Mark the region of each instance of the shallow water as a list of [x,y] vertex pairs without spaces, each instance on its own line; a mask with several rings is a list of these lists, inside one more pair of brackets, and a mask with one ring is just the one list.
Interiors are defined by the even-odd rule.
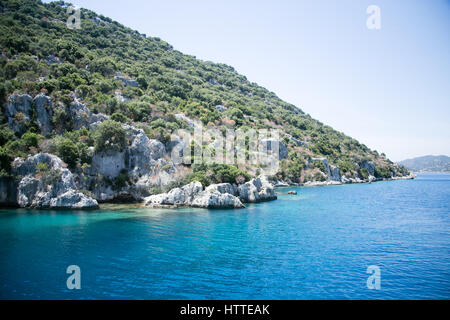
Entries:
[[[278,191],[298,190],[298,195],[280,195],[277,201],[252,205],[240,210],[179,209],[175,210],[149,209],[130,206],[105,206],[99,211],[58,211],[0,210],[0,298],[7,299],[310,299],[450,299],[450,175],[427,174],[419,176],[416,180],[383,182],[369,184],[306,188],[283,188]],[[69,290],[66,286],[66,267],[77,264],[81,269],[81,290]],[[368,290],[366,283],[368,275],[366,271],[371,264],[381,268],[381,290]]]

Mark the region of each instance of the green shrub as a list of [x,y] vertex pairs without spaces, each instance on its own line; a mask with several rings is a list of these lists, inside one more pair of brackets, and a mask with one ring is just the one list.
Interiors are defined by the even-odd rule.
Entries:
[[368,179],[369,175],[369,173],[367,169],[363,168],[359,170],[359,174],[362,179]]
[[100,124],[94,134],[94,147],[97,152],[110,150],[113,151],[122,151],[126,146],[126,133],[124,128],[123,130],[121,123],[113,120],[106,120]]
[[40,178],[43,184],[46,185],[53,185],[58,182],[58,181],[61,177],[62,173],[61,170],[57,169],[51,169],[44,173],[43,173],[41,177]]
[[23,140],[13,140],[8,142],[7,142],[4,147],[6,151],[12,158],[19,157],[25,157],[28,150],[28,148],[25,144]]
[[13,160],[13,159],[6,149],[0,146],[0,170],[2,173],[2,175],[6,175],[10,173],[11,171],[11,164]]
[[230,184],[246,182],[250,180],[251,176],[246,172],[237,168],[237,167],[233,165],[223,164],[213,164],[209,165],[202,164],[198,165],[195,165],[193,169],[193,173],[188,177],[186,182],[199,181],[205,186],[212,184],[219,183],[232,183]]
[[390,178],[392,177],[392,173],[389,167],[387,166],[380,166],[376,165],[375,167],[375,171],[374,173],[376,178]]
[[22,135],[21,139],[24,143],[27,148],[34,147],[38,148],[38,143],[44,138],[42,135],[38,134],[28,131]]
[[49,167],[47,163],[39,162],[36,166],[36,170],[38,173],[42,173],[48,171],[48,167]]
[[0,146],[2,146],[6,144],[7,142],[15,139],[15,137],[14,133],[8,126],[4,125],[0,127]]
[[121,190],[122,188],[126,187],[129,182],[129,177],[128,172],[124,169],[122,169],[118,176],[114,179],[113,188],[113,189],[117,190]]
[[79,158],[79,152],[77,147],[74,142],[73,142],[69,139],[66,138],[59,143],[57,147],[58,152],[58,156],[66,163],[67,163],[70,168],[74,168],[76,165]]
[[122,123],[127,123],[129,120],[125,115],[119,112],[115,112],[117,113],[112,114],[110,118],[111,120]]

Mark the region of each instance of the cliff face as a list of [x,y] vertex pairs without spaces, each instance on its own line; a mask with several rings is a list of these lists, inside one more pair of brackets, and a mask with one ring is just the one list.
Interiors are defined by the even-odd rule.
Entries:
[[[355,140],[315,120],[296,107],[280,99],[273,93],[249,81],[230,66],[202,61],[177,51],[160,39],[147,37],[116,22],[82,8],[80,31],[70,29],[65,26],[67,5],[62,2],[46,4],[33,0],[24,0],[18,7],[14,1],[3,1],[0,17],[0,98],[2,112],[0,119],[0,187],[7,191],[0,199],[2,203],[16,203],[22,206],[48,207],[95,206],[95,201],[136,201],[199,181],[204,186],[227,183],[239,189],[225,197],[222,192],[203,193],[196,203],[200,206],[228,205],[239,206],[236,196],[242,202],[258,201],[258,186],[247,185],[272,164],[254,164],[248,161],[242,164],[182,164],[173,159],[173,150],[178,150],[178,157],[196,158],[195,150],[215,155],[221,148],[217,139],[192,143],[176,133],[181,129],[193,133],[201,127],[224,134],[231,130],[277,130],[278,136],[260,137],[255,141],[263,147],[260,152],[270,153],[280,160],[276,171],[270,174],[270,180],[280,184],[329,184],[367,182],[409,176],[407,170]],[[44,186],[42,178],[56,178],[55,186]],[[21,165],[34,164],[22,175]],[[54,176],[56,170],[62,177]]]
[[17,199],[17,191],[18,183],[12,178],[3,177],[1,178],[0,179],[0,205],[5,206],[11,206],[13,207],[18,206]]

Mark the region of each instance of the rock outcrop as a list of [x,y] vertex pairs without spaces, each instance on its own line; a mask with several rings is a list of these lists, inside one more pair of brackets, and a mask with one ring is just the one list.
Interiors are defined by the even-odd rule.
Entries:
[[203,191],[195,197],[191,204],[192,207],[208,208],[212,209],[221,208],[243,208],[245,207],[242,203],[239,198],[228,193],[213,192],[207,191]]
[[204,191],[201,182],[193,182],[181,188],[176,188],[166,193],[154,195],[147,197],[144,202],[145,206],[158,207],[177,207],[182,206],[206,208],[244,208],[244,203],[253,203],[274,200],[277,198],[273,186],[265,176],[261,176],[242,185],[238,186],[227,183],[215,184],[208,186]]
[[[325,172],[324,173],[328,178],[328,182],[323,182],[323,184],[333,184],[340,183],[342,182],[342,178],[340,173],[340,169],[336,166],[332,165],[330,165],[328,159],[326,158],[311,158],[308,162],[308,166],[313,162],[320,162],[323,164]],[[316,183],[315,181],[311,181],[311,183]]]
[[298,139],[297,139],[291,135],[285,133],[286,136],[293,142],[298,146],[307,146],[309,145],[305,142]]
[[11,178],[1,177],[0,180],[0,205],[5,206],[17,206],[17,190],[18,182],[14,180],[16,179]]
[[89,184],[96,180],[98,175],[113,180],[125,172],[132,184],[116,189],[107,184],[97,183],[97,187],[93,191],[95,198],[101,201],[110,201],[120,198],[132,199],[135,201],[140,201],[145,197],[149,196],[149,189],[155,186],[159,187],[167,185],[175,180],[175,176],[177,169],[173,162],[165,157],[166,152],[165,146],[160,141],[148,138],[143,130],[124,124],[123,127],[126,132],[126,138],[129,142],[127,147],[122,151],[103,151],[94,153],[90,167],[87,171],[91,178],[86,182]]
[[41,132],[44,136],[48,136],[52,132],[53,128],[52,122],[53,112],[52,102],[51,98],[42,94],[37,95],[33,100],[36,110],[37,122],[41,130]]
[[330,173],[330,177],[329,177],[331,181],[341,182],[342,177],[341,179],[340,169],[336,166],[330,165],[329,167]]
[[201,127],[201,124],[189,118],[183,114],[181,113],[177,113],[179,114],[175,114],[176,119],[180,120],[185,122],[189,128],[193,129],[196,127]]
[[95,114],[90,111],[84,104],[78,101],[74,101],[69,105],[68,109],[68,114],[71,120],[73,130],[78,130],[84,128],[91,128],[93,124],[94,126],[108,119],[108,116],[101,114]]
[[59,105],[53,106],[51,98],[42,93],[37,95],[33,98],[26,94],[13,94],[9,97],[5,107],[5,113],[10,127],[15,133],[22,134],[26,131],[31,121],[36,120],[42,134],[47,137],[52,133],[53,127],[52,119],[56,108],[60,108],[64,109],[71,120],[73,130],[77,130],[83,128],[91,129],[103,121],[107,120],[108,116],[101,114],[94,114],[83,104],[76,99],[67,108],[63,105]]
[[256,178],[239,186],[238,190],[239,197],[243,203],[254,203],[266,201],[276,200],[277,198],[273,185],[271,184],[266,176],[260,176]]
[[139,83],[134,79],[123,76],[121,72],[117,72],[114,77],[114,79],[122,82],[124,86],[137,87],[135,88],[139,87]]
[[175,188],[168,192],[169,193],[164,193],[150,196],[145,199],[144,204],[148,206],[191,206],[194,199],[197,195],[203,191],[203,185],[199,182],[192,182],[180,188]]
[[222,194],[228,193],[235,196],[238,195],[238,187],[229,183],[222,183],[220,184],[214,184],[207,187],[206,188],[205,190],[209,192],[218,192]]
[[363,161],[363,162],[359,164],[360,168],[362,169],[366,169],[368,173],[370,176],[374,176],[375,174],[375,166],[373,162],[371,161]]
[[262,139],[258,142],[263,145],[263,151],[267,153],[268,151],[274,152],[278,151],[279,155],[279,160],[285,159],[288,158],[288,153],[289,153],[288,149],[284,144],[284,143],[277,139],[273,138],[265,138],[267,139]]
[[31,120],[32,112],[32,104],[33,100],[32,97],[26,94],[21,95],[19,94],[13,94],[9,97],[5,107],[5,114],[7,118],[9,126],[15,133],[23,134],[26,130]]
[[17,204],[21,207],[42,208],[89,209],[98,208],[97,201],[86,195],[75,190],[74,176],[68,169],[63,166],[62,160],[53,155],[42,153],[29,158],[25,160],[18,158],[13,162],[13,171],[16,176],[22,177],[19,183],[17,193]]

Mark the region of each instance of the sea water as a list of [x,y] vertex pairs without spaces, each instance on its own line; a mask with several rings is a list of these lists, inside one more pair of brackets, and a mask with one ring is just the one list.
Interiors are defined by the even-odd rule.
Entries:
[[[382,182],[366,184],[303,188],[279,188],[277,201],[248,205],[246,209],[231,210],[179,209],[149,209],[132,206],[103,205],[99,211],[44,211],[17,209],[0,209],[0,298],[5,299],[450,299],[450,175],[428,174],[413,180]],[[78,266],[80,289],[69,289],[66,282],[73,275],[67,272],[68,266]],[[371,265],[379,269],[379,288],[368,285]],[[298,195],[287,195],[290,190],[298,191]]]

